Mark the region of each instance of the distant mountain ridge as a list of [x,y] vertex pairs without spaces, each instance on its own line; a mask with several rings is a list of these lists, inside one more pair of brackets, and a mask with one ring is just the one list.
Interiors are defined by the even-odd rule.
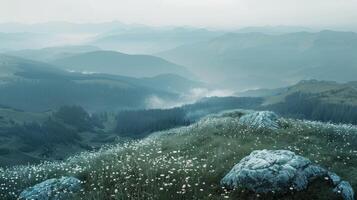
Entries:
[[152,54],[163,51],[171,49],[181,45],[189,44],[203,41],[207,41],[214,38],[224,34],[224,31],[217,31],[209,30],[201,28],[179,27],[158,27],[136,26],[138,27],[120,28],[116,28],[111,31],[101,34],[94,38],[88,44],[97,46],[104,49],[109,49],[123,52],[131,54]]
[[108,22],[100,23],[74,23],[62,21],[51,21],[53,22],[37,23],[33,24],[13,23],[4,23],[0,24],[0,32],[12,33],[21,32],[25,32],[44,33],[49,34],[56,33],[94,33],[110,31],[115,27],[121,26],[122,27],[129,26],[117,21]]
[[27,49],[14,51],[10,51],[4,52],[5,54],[19,57],[27,59],[39,61],[44,62],[49,62],[58,59],[71,56],[79,53],[83,53],[95,51],[99,51],[101,49],[99,48],[94,46],[80,45],[75,46],[71,45],[73,46],[62,46],[50,47],[38,49]]
[[255,33],[253,32],[268,34],[282,34],[298,32],[314,32],[314,29],[300,26],[248,26],[250,27],[245,27],[237,30],[236,32],[239,33]]
[[41,48],[49,44],[52,39],[53,39],[49,34],[39,33],[23,32],[9,33],[5,33],[0,31],[0,49],[13,50],[23,49],[28,48]]
[[125,76],[138,77],[149,77],[156,76],[162,74],[176,74],[181,76],[190,78],[192,75],[185,67],[177,65],[160,58],[154,56],[146,55],[131,55],[113,51],[92,51],[94,52],[89,52],[75,55],[55,60],[51,63],[64,69],[70,70],[101,73],[112,74]]
[[351,81],[356,80],[355,74],[357,74],[357,58],[354,54],[357,50],[357,34],[352,32],[321,31],[317,33],[306,32],[302,32],[274,35],[259,33],[231,33],[214,39],[207,42],[202,42],[190,45],[183,46],[158,54],[159,56],[168,60],[185,66],[205,80],[216,82],[216,84],[223,85],[239,90],[253,88],[260,88],[264,87],[275,88],[293,84],[301,80],[308,79],[314,79],[340,81]]
[[[98,23],[74,23],[59,21],[52,22],[32,24],[10,23],[0,24],[0,49],[19,50],[27,48],[41,48],[57,45],[86,45],[97,46],[102,49],[113,50],[133,54],[151,54],[167,50],[182,45],[208,40],[223,34],[226,31],[207,30],[209,29],[190,27],[156,27],[138,24],[127,24],[117,21]],[[6,40],[1,40],[2,33],[7,34],[6,38],[17,38],[19,33],[29,33],[43,35],[38,40],[28,37],[21,41],[17,42],[10,42]]]

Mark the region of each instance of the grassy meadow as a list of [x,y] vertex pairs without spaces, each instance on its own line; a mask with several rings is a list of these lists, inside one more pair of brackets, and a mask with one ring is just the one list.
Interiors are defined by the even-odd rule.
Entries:
[[209,116],[192,125],[155,133],[144,139],[111,146],[107,146],[95,152],[87,152],[74,156],[63,162],[47,162],[37,165],[19,166],[8,168],[0,168],[0,199],[15,200],[23,189],[50,178],[58,178],[62,176],[73,176],[79,178],[82,182],[83,189],[77,194],[73,194],[73,200],[121,200],[144,199],[162,200],[173,199],[181,200],[188,199],[328,199],[337,199],[325,189],[331,187],[327,184],[312,184],[305,193],[293,191],[283,196],[255,194],[243,190],[229,191],[219,185],[220,181],[227,172],[244,157],[250,154],[253,150],[272,149],[280,149],[291,150],[336,173],[351,184],[354,190],[357,191],[357,127],[348,125],[340,125],[287,119],[282,122],[282,128],[277,130],[253,129],[240,125],[238,121],[241,114],[237,111],[228,113]]

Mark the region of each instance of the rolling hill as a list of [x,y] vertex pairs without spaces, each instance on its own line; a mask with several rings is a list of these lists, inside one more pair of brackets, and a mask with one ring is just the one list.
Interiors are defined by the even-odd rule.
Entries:
[[[56,108],[62,105],[82,105],[86,110],[93,111],[99,111],[138,108],[145,108],[147,104],[146,100],[152,96],[157,96],[164,100],[178,101],[179,93],[202,84],[191,81],[187,81],[183,78],[175,79],[185,82],[186,86],[184,87],[178,82],[172,83],[168,89],[165,83],[166,79],[160,80],[166,75],[162,75],[157,81],[155,78],[147,79],[143,79],[121,76],[101,74],[91,74],[73,73],[62,70],[48,64],[5,55],[0,55],[0,94],[0,104],[28,111],[44,111],[50,109]],[[187,83],[193,83],[189,87]],[[168,79],[173,76],[169,75]]]
[[238,33],[261,33],[274,35],[278,35],[290,33],[303,32],[312,32],[316,31],[314,29],[300,26],[287,26],[281,25],[283,26],[250,26],[241,28],[236,31]]
[[95,120],[93,116],[99,117],[93,114],[91,116],[80,107],[76,106],[64,106],[58,109],[54,109],[50,111],[42,112],[28,112],[4,106],[0,108],[0,167],[11,166],[21,164],[36,163],[47,160],[60,160],[81,151],[97,148],[104,144],[108,144],[115,141],[116,135],[104,132],[105,127],[98,118]]
[[54,60],[63,58],[71,56],[76,54],[89,52],[101,50],[97,47],[93,46],[61,46],[59,47],[51,47],[39,49],[27,49],[15,51],[12,51],[4,52],[5,54],[19,57],[27,59],[39,61],[44,62],[49,62]]
[[[284,102],[286,97],[293,94],[299,93],[318,97],[325,102],[328,103],[344,104],[357,106],[357,100],[356,102],[357,94],[357,86],[356,82],[338,83],[339,82],[329,81],[307,80],[303,80],[296,84],[288,87],[268,90],[266,91],[271,91],[267,94],[265,90],[256,90],[248,91],[245,93],[241,93],[240,97],[241,96],[252,97],[265,97],[264,105],[268,105],[273,104]],[[251,92],[254,95],[250,95]]]
[[[24,140],[17,137],[17,136],[25,134],[22,132],[16,132],[16,134],[9,134],[8,130],[10,130],[15,126],[19,124],[34,123],[43,123],[50,116],[50,112],[43,112],[39,113],[31,112],[27,112],[6,106],[0,106],[0,142],[1,140],[0,149],[0,160],[1,166],[6,166],[19,164],[34,163],[38,162],[40,159],[28,153],[25,149]],[[35,149],[35,147],[32,148]]]
[[18,50],[32,48],[40,48],[63,45],[84,45],[97,46],[103,49],[119,51],[130,54],[151,54],[174,48],[181,45],[188,44],[211,39],[224,33],[224,31],[217,31],[200,28],[190,27],[155,27],[137,24],[127,24],[116,21],[99,23],[73,23],[61,21],[29,24],[13,23],[4,23],[0,24],[0,49]]
[[[98,151],[82,153],[60,162],[48,162],[36,165],[17,166],[12,168],[0,169],[0,181],[3,185],[1,198],[12,200],[17,199],[20,193],[27,188],[52,178],[74,177],[80,180],[82,190],[75,193],[69,193],[66,199],[76,200],[83,199],[129,199],[156,199],[160,200],[175,199],[273,199],[281,200],[294,199],[311,199],[322,200],[353,199],[353,190],[350,198],[341,198],[332,192],[333,185],[329,183],[336,179],[329,180],[325,177],[306,181],[309,187],[298,191],[289,181],[282,181],[275,185],[282,186],[290,186],[290,190],[282,195],[280,191],[261,193],[246,189],[246,185],[239,185],[233,190],[223,186],[219,182],[238,162],[247,160],[246,156],[254,151],[279,150],[288,150],[309,159],[312,163],[325,168],[347,181],[354,191],[357,187],[356,166],[356,140],[357,126],[337,125],[307,121],[279,118],[280,127],[272,130],[265,128],[253,128],[242,124],[241,120],[246,114],[240,111],[232,111],[217,115],[209,116],[188,127],[177,128],[155,133],[147,138],[137,141],[133,141],[102,148]],[[282,177],[288,179],[294,175],[296,170],[289,165],[306,167],[301,162],[302,157],[298,160],[291,162],[289,157],[283,157],[286,161],[281,161],[269,156],[259,158],[258,162],[248,162],[251,168],[241,170],[248,176],[259,170],[262,178],[250,178],[250,183],[269,188],[270,184],[262,184],[260,180],[273,179],[278,176],[266,176],[261,171],[265,172],[267,166],[274,166],[272,171]],[[280,172],[284,172],[290,175],[282,176]]]
[[318,81],[303,81],[293,86],[288,88],[280,94],[267,97],[262,108],[274,110],[284,115],[307,119],[325,121],[331,121],[337,123],[346,123],[357,124],[357,88],[355,82],[344,83],[344,84],[334,82]]
[[130,110],[98,112],[90,114],[81,107],[69,105],[49,110],[45,112],[30,112],[12,108],[8,106],[0,106],[0,167],[11,166],[19,164],[36,163],[40,161],[61,160],[82,151],[96,149],[102,145],[108,145],[117,142],[135,139],[140,139],[149,135],[154,132],[168,129],[180,126],[186,126],[195,122],[209,114],[216,113],[229,109],[247,109],[252,108],[260,103],[259,99],[253,98],[209,98],[200,100],[196,103],[168,109],[138,109]]
[[281,93],[287,89],[283,87],[282,88],[270,89],[264,89],[266,88],[259,89],[247,90],[239,92],[234,93],[234,96],[243,97],[267,97],[280,94]]
[[138,77],[147,77],[156,76],[162,74],[177,74],[186,77],[192,77],[191,73],[183,67],[167,61],[163,59],[156,57],[148,55],[130,55],[117,52],[113,51],[96,51],[76,55],[56,60],[51,63],[64,69],[78,71],[91,72],[113,74],[125,76]]
[[202,42],[190,45],[186,45],[158,54],[160,56],[168,60],[185,66],[204,80],[239,90],[257,88],[274,88],[294,84],[301,80],[312,79],[339,81],[352,81],[356,80],[354,74],[357,74],[357,60],[353,53],[357,51],[357,34],[352,32],[321,31],[317,33],[302,32],[274,35],[259,33],[233,33],[222,36],[206,42]]
[[266,110],[266,109],[275,111],[286,116],[299,118],[323,121],[331,121],[337,123],[348,123],[357,124],[357,86],[356,82],[341,83],[330,81],[305,80],[288,87],[282,88],[265,90],[265,89],[247,91],[243,93],[237,93],[241,97],[254,97],[263,99],[262,104],[256,107],[256,109]]
[[224,33],[220,31],[213,31],[199,28],[181,27],[155,27],[141,26],[136,26],[124,27],[115,27],[110,31],[101,34],[96,37],[91,41],[88,44],[100,47],[101,48],[114,50],[131,54],[151,54],[171,49],[181,45],[188,44],[209,40],[219,36]]
[[42,33],[20,32],[10,33],[4,32],[0,32],[0,49],[12,50],[16,50],[30,48],[41,48],[45,46],[54,38],[51,35]]
[[35,112],[26,112],[22,110],[15,109],[7,106],[1,106],[0,104],[0,129],[7,127],[10,127],[17,123],[18,124],[37,122],[41,123],[42,122],[49,116],[49,112],[33,113]]

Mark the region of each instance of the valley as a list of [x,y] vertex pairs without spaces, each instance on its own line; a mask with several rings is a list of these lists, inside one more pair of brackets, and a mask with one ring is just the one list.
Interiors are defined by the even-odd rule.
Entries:
[[[357,61],[354,55],[357,49],[357,33],[336,28],[307,27],[291,25],[233,27],[229,28],[198,26],[158,26],[115,21],[82,23],[62,21],[39,23],[4,23],[0,22],[0,200],[160,200],[175,199],[220,200],[224,199],[265,200],[354,200],[357,189]],[[187,8],[201,2],[183,4],[170,2],[166,6],[173,4]],[[180,12],[180,18],[189,13]]]

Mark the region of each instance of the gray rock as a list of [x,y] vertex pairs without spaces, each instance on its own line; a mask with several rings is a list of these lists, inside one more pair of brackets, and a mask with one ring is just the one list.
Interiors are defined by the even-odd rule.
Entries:
[[334,185],[337,185],[342,181],[340,177],[336,174],[332,172],[329,172],[328,177],[330,178]]
[[63,177],[59,179],[49,179],[25,190],[20,194],[19,199],[22,200],[66,200],[70,197],[71,193],[73,193],[78,192],[81,188],[81,181],[73,177]]
[[335,187],[334,192],[341,195],[342,196],[344,200],[354,200],[354,192],[351,186],[348,182],[344,181],[342,181]]
[[267,193],[272,192],[284,194],[291,190],[301,191],[307,188],[310,182],[318,178],[328,179],[334,187],[334,192],[341,195],[346,200],[353,200],[353,190],[351,186],[334,173],[330,172],[319,166],[314,164],[309,160],[290,151],[284,150],[261,150],[259,151],[254,151],[248,156],[244,158],[221,180],[221,184],[228,189],[240,188],[249,190],[258,193]]
[[261,128],[276,129],[280,128],[279,123],[279,116],[273,112],[269,111],[258,111],[260,112],[255,112],[244,115],[239,119],[239,122],[244,125],[248,126],[252,128]]

